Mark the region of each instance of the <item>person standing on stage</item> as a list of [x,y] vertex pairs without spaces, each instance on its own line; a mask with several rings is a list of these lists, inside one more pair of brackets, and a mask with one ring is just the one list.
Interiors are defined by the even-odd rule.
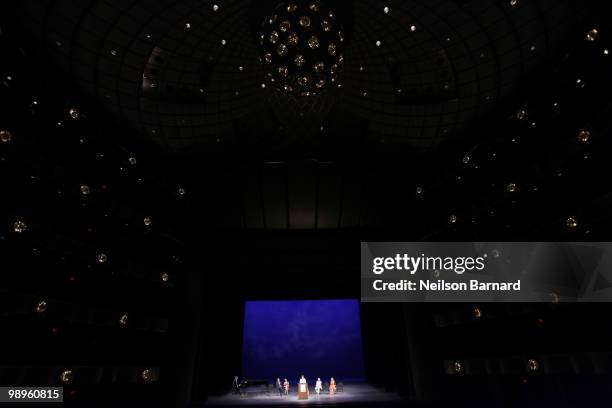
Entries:
[[288,395],[289,393],[290,384],[289,383],[286,377],[284,380],[283,386],[285,395]]
[[332,377],[330,380],[329,391],[331,395],[334,395],[336,392],[336,382],[334,378]]
[[283,394],[283,386],[282,386],[280,378],[277,378],[276,382],[276,386],[277,390],[278,391],[280,396],[284,395]]
[[[307,384],[307,382],[304,375],[301,375],[301,377],[299,381],[300,384]],[[309,395],[309,389],[310,388],[306,387],[306,391]]]
[[317,378],[315,386],[315,391],[318,397],[318,394],[319,396],[322,389],[322,382],[320,378]]
[[239,380],[239,376],[235,376],[232,385],[232,393],[236,394],[240,394]]

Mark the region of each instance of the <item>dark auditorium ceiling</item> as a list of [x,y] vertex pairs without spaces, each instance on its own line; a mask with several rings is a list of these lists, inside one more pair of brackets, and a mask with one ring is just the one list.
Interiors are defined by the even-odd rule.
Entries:
[[[339,149],[350,142],[350,150],[365,153],[381,144],[403,149],[411,154],[427,152],[464,134],[518,94],[523,81],[562,57],[568,37],[579,20],[580,11],[572,2],[548,0],[464,1],[441,0],[328,2],[346,31],[345,62],[338,87],[322,96],[289,103],[274,96],[271,87],[261,88],[266,79],[257,48],[258,30],[278,1],[211,0],[61,1],[24,2],[17,17],[22,30],[42,52],[44,64],[52,64],[76,83],[79,89],[101,103],[118,121],[151,138],[158,146],[171,152],[204,154],[256,148],[267,153],[292,147],[318,145],[316,152]],[[296,136],[295,115],[304,114],[317,132]],[[342,129],[352,137],[325,135],[329,129]]]
[[[599,3],[568,0],[397,0],[319,1],[334,11],[334,27],[343,27],[343,68],[335,83],[316,96],[290,97],[277,91],[267,74],[258,42],[261,28],[270,22],[278,0],[81,0],[25,1],[6,11],[3,32],[19,50],[19,58],[7,58],[16,73],[32,83],[33,96],[79,107],[83,118],[99,129],[95,138],[106,139],[128,155],[138,151],[138,166],[144,163],[186,190],[201,225],[223,229],[406,229],[415,238],[434,237],[465,227],[477,236],[490,232],[566,231],[567,220],[578,216],[581,233],[591,233],[595,215],[612,203],[609,186],[584,183],[585,178],[602,171],[608,161],[597,157],[608,148],[605,119],[611,114],[608,39]],[[589,131],[586,141],[576,135]]]

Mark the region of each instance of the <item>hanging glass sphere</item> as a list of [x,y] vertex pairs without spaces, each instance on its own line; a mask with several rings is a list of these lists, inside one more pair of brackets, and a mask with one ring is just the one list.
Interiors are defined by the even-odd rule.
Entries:
[[576,228],[578,224],[576,218],[572,216],[571,216],[566,219],[566,226],[571,229],[572,229]]
[[297,33],[293,33],[293,32],[289,34],[287,38],[288,38],[288,43],[292,45],[297,45],[299,42],[299,36]]
[[527,367],[530,372],[535,372],[539,370],[540,366],[539,362],[537,360],[533,359],[529,359],[527,363]]
[[107,262],[108,260],[108,256],[106,254],[102,253],[101,253],[97,255],[97,261],[102,264]]
[[291,23],[287,20],[283,20],[279,25],[279,29],[283,32],[288,32],[291,27]]
[[26,231],[27,229],[27,224],[24,222],[20,220],[15,222],[13,226],[16,233],[22,233]]
[[589,141],[590,137],[590,132],[587,130],[581,130],[578,134],[578,140],[581,142],[585,143]]
[[586,37],[587,41],[588,41],[592,42],[596,40],[598,34],[598,30],[596,28],[592,28],[587,32]]
[[70,118],[74,120],[78,120],[80,117],[80,112],[78,108],[72,108],[70,109],[69,110],[69,114]]
[[43,313],[45,312],[47,308],[47,304],[45,300],[42,300],[38,302],[35,307],[35,311],[38,313]]
[[68,383],[72,381],[72,371],[70,370],[64,370],[60,375],[60,379],[62,383]]
[[306,96],[315,95],[332,83],[336,81],[343,64],[342,45],[344,38],[341,25],[336,19],[333,12],[317,1],[310,2],[282,3],[276,7],[271,17],[265,20],[259,40],[261,59],[270,82],[275,88],[297,96]]
[[146,382],[151,382],[153,379],[153,374],[151,370],[149,369],[144,369],[141,374],[141,378]]
[[0,130],[0,141],[3,143],[9,143],[12,139],[12,135],[10,131],[4,130]]
[[308,45],[310,48],[314,50],[318,48],[320,44],[320,43],[317,37],[315,36],[311,36],[308,40]]
[[297,54],[294,59],[294,62],[296,66],[300,67],[304,65],[305,59],[303,55],[299,54]]

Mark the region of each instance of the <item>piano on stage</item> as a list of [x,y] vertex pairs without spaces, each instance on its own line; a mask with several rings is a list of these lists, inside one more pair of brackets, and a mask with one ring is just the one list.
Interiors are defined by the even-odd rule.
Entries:
[[238,391],[243,394],[267,393],[269,388],[268,385],[268,380],[262,379],[245,379],[240,381],[238,385]]

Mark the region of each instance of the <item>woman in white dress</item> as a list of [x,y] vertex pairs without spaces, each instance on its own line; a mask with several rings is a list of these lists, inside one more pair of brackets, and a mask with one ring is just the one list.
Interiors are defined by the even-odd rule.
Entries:
[[319,396],[322,389],[322,382],[320,378],[317,378],[315,386],[315,391],[318,397],[318,394]]

